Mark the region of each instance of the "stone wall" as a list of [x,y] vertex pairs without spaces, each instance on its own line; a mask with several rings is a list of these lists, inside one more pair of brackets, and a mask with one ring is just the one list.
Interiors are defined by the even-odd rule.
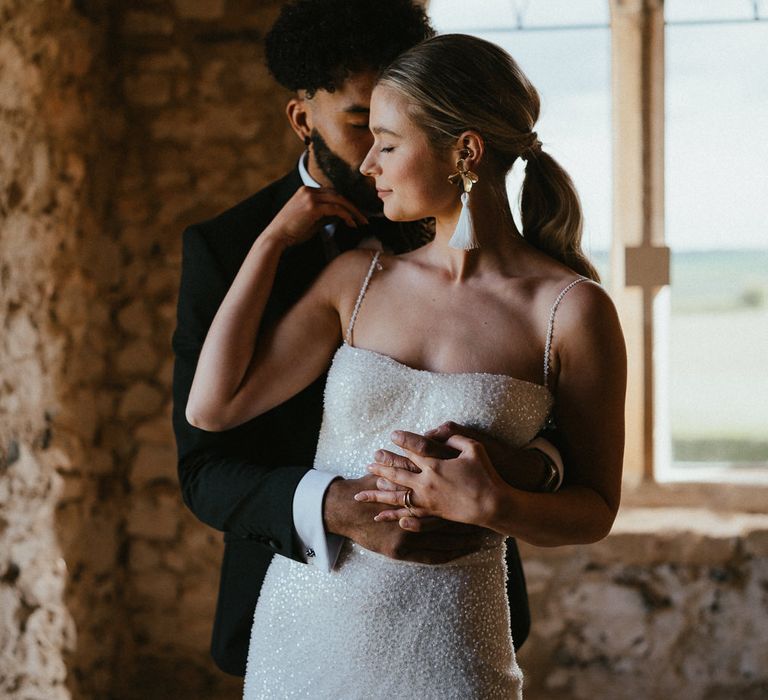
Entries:
[[621,512],[610,537],[595,545],[542,550],[522,545],[534,621],[531,637],[521,651],[520,662],[526,674],[526,697],[535,700],[583,700],[597,698],[620,700],[683,698],[687,700],[755,700],[768,697],[768,515],[721,513],[695,508],[628,508]]
[[172,357],[170,348],[180,270],[181,234],[185,226],[224,210],[291,169],[302,146],[288,128],[283,112],[287,95],[270,78],[263,63],[261,38],[276,16],[279,2],[199,2],[179,0],[171,3],[125,3],[118,17],[125,119],[125,159],[117,178],[116,218],[120,232],[122,300],[117,312],[121,348],[115,357],[115,371],[124,392],[114,430],[126,447],[127,505],[124,539],[128,563],[124,605],[130,622],[124,648],[128,660],[117,680],[120,698],[164,698],[179,695],[181,681],[188,697],[237,697],[239,682],[215,670],[208,654],[222,548],[220,535],[196,521],[181,503],[176,475],[176,460],[170,420]]
[[115,604],[120,584],[118,525],[122,491],[114,457],[103,443],[104,418],[116,396],[108,375],[114,271],[104,268],[104,253],[116,232],[107,230],[105,215],[112,197],[110,172],[115,165],[115,143],[120,137],[120,118],[109,108],[109,80],[105,47],[109,27],[105,17],[86,17],[63,2],[7,0],[0,3],[0,280],[1,289],[0,450],[0,696],[11,698],[63,698],[69,695],[64,684],[69,665],[69,683],[77,688],[79,671],[106,681],[114,654],[118,615]]
[[301,147],[288,132],[282,112],[285,96],[268,76],[262,62],[261,37],[276,15],[280,2],[22,2],[0,1],[0,280],[2,284],[2,354],[0,402],[0,697],[195,697],[236,696],[239,683],[214,670],[207,653],[221,551],[220,536],[197,522],[182,505],[175,476],[175,452],[170,426],[171,349],[183,227],[230,206],[292,167]]

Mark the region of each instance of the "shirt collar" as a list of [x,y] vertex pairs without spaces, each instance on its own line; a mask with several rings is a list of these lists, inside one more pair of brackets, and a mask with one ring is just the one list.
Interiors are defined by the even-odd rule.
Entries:
[[299,157],[298,168],[300,177],[304,185],[311,187],[317,188],[321,187],[320,183],[313,179],[309,173],[305,162],[309,152],[305,150]]

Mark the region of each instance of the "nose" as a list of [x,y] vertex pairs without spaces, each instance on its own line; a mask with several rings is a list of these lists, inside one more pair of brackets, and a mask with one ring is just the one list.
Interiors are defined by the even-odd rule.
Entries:
[[380,170],[376,161],[374,146],[369,150],[359,168],[359,170],[364,176],[371,177],[375,176]]

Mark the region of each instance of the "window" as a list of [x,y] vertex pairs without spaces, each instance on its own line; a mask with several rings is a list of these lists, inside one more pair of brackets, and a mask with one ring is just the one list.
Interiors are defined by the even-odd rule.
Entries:
[[657,476],[670,479],[735,478],[752,468],[768,466],[768,270],[768,78],[765,68],[765,48],[768,44],[768,22],[753,22],[753,2],[692,2],[688,0],[667,0],[665,7],[666,92],[665,217],[667,243],[672,250],[668,355],[659,359],[668,363],[668,403],[671,460],[658,463]]

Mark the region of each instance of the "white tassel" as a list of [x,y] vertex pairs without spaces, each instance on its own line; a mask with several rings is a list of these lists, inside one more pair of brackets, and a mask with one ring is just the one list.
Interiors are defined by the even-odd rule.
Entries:
[[461,194],[462,210],[455,230],[449,242],[449,246],[457,249],[466,250],[475,249],[479,247],[479,243],[476,236],[469,203],[469,194],[465,192]]

